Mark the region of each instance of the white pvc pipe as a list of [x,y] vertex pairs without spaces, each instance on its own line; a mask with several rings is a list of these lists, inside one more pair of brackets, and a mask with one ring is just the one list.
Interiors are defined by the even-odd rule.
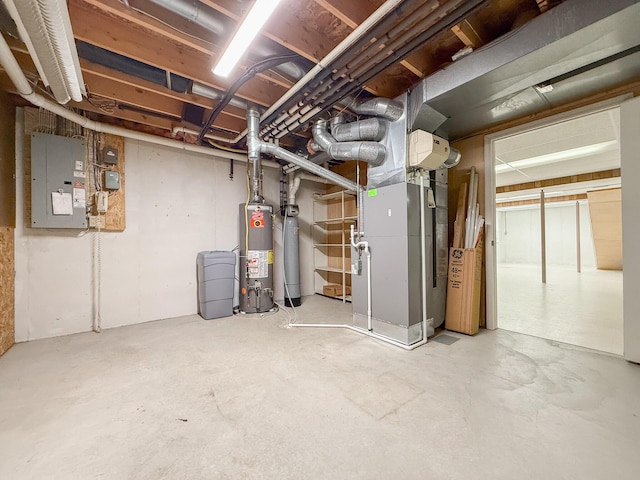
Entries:
[[[21,69],[4,38],[0,34],[0,63],[14,84],[19,95],[34,105],[45,109],[90,130],[115,135],[190,152],[211,156],[225,160],[232,159],[247,163],[246,155],[191,144],[163,137],[130,130],[120,127],[94,121],[80,115],[34,92],[30,84]],[[271,166],[281,167],[275,162],[271,162]]]
[[[421,174],[420,179],[420,211],[421,245],[421,264],[422,286],[422,317],[423,325],[426,326],[427,318],[427,285],[426,262],[426,256],[427,252],[426,245],[426,229],[425,210],[424,203],[425,199],[424,190],[424,178]],[[427,338],[427,331],[423,329],[423,334],[424,338]]]
[[294,205],[296,204],[296,195],[298,190],[300,186],[300,180],[301,182],[300,174],[292,175],[289,185],[289,189],[288,198],[289,204]]
[[371,280],[371,257],[369,247],[369,243],[366,241],[360,241],[356,243],[354,239],[355,239],[354,225],[350,225],[350,242],[351,246],[357,250],[363,248],[365,252],[367,259],[367,327],[370,332],[373,330],[372,323],[372,311]]
[[371,281],[371,256],[369,248],[368,247],[368,242],[365,248],[365,252],[367,260],[367,319],[367,323],[368,331],[371,332],[373,331],[372,320],[372,304]]
[[[332,64],[338,57],[344,53],[363,36],[376,24],[405,0],[388,0],[382,5],[354,30],[328,54],[322,59],[303,77],[265,112],[261,115],[261,121],[276,111],[286,102],[294,96],[321,72]],[[233,142],[236,143],[246,136],[247,129],[239,134]]]

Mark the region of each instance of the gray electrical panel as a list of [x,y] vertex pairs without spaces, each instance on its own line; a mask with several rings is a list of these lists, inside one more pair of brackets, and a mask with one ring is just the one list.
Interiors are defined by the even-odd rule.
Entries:
[[62,228],[83,229],[87,227],[86,203],[87,194],[86,189],[86,149],[84,140],[35,132],[31,136],[31,227],[36,228]]

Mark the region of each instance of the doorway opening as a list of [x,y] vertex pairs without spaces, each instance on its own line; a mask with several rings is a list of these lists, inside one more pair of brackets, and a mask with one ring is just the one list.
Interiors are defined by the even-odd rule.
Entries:
[[530,126],[492,137],[490,149],[493,173],[492,202],[495,206],[493,224],[495,279],[495,320],[498,328],[616,354],[623,354],[622,249],[622,235],[619,107],[613,106],[542,125]]

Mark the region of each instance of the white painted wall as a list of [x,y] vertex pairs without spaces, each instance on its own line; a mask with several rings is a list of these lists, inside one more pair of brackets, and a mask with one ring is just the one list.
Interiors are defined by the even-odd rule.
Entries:
[[[498,210],[496,220],[497,260],[499,264],[520,264],[539,265],[541,260],[540,209],[538,205],[525,208]],[[546,230],[547,264],[553,266],[576,266],[575,204],[550,204],[546,205]],[[580,203],[581,255],[582,269],[595,269],[595,258],[589,213],[587,203]]]
[[[197,313],[196,254],[204,250],[232,250],[238,243],[238,205],[246,200],[246,166],[236,161],[234,181],[228,179],[229,167],[228,162],[127,139],[125,146],[126,230],[122,233],[101,233],[101,315],[103,328],[108,328]],[[97,234],[92,232],[78,238],[67,233],[53,230],[44,231],[27,228],[20,220],[15,231],[16,279],[16,338],[18,342],[91,330],[93,317],[97,304],[94,281],[97,254]],[[313,251],[311,238],[312,194],[319,185],[303,182],[298,195],[301,213],[300,249],[302,294],[313,294]],[[275,274],[276,298],[283,298],[282,275],[281,220],[277,217],[275,234]],[[267,201],[277,208],[279,204],[279,171],[265,167],[265,193]],[[17,219],[24,219],[25,195],[23,181],[17,181]],[[17,156],[17,179],[24,178],[22,135],[18,135]],[[19,113],[17,132],[23,132],[22,117]]]

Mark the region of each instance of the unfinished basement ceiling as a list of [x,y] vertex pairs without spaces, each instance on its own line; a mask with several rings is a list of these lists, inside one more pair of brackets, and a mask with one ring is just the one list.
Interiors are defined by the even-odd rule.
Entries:
[[[210,72],[251,2],[247,0],[69,0],[68,4],[74,35],[77,41],[88,99],[70,106],[93,113],[97,119],[166,136],[177,126],[198,130],[235,80],[257,61],[273,55],[294,54],[293,61],[259,73],[238,89],[234,101],[214,120],[210,133],[233,140],[246,126],[244,104],[251,102],[266,110],[285,94],[301,76],[324,57],[385,2],[381,0],[284,0],[229,79],[221,79]],[[321,111],[325,112],[347,95],[395,97],[453,61],[452,57],[464,48],[478,49],[517,28],[561,2],[526,0],[423,1],[404,0],[386,20],[384,29],[376,36],[380,42],[373,51],[359,46],[338,59],[340,71],[302,90],[292,99],[293,103],[308,97],[314,89],[324,95]],[[37,79],[36,70],[24,46],[17,38],[7,38],[24,72]],[[306,135],[307,121],[281,140],[291,144],[297,136]],[[1,86],[10,91],[15,90],[3,73]],[[267,120],[272,120],[292,102],[284,105]],[[12,29],[5,27],[5,36],[10,37]],[[368,57],[373,57],[367,66],[363,64]]]

